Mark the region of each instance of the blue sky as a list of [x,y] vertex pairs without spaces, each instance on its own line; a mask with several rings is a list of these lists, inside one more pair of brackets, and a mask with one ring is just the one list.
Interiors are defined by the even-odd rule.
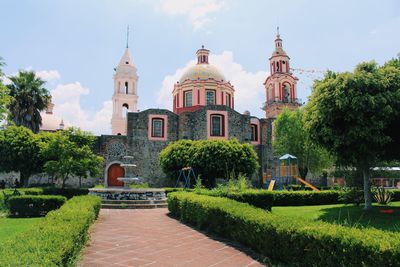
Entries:
[[[94,1],[72,0],[48,0],[24,1],[2,0],[0,4],[2,28],[1,32],[0,55],[6,62],[5,73],[11,75],[22,69],[33,69],[48,81],[46,86],[52,92],[55,104],[55,116],[62,118],[69,124],[76,125],[99,134],[110,132],[111,98],[113,91],[113,69],[122,55],[125,47],[127,24],[131,27],[130,50],[139,75],[139,109],[143,110],[150,107],[171,108],[170,94],[174,84],[186,67],[193,63],[195,51],[203,44],[212,52],[211,62],[221,69],[237,90],[235,102],[238,112],[249,110],[253,115],[264,116],[260,108],[265,97],[262,83],[267,75],[268,59],[273,49],[277,23],[279,25],[284,48],[291,58],[291,66],[298,69],[348,71],[361,61],[375,60],[381,64],[400,53],[400,2],[395,0],[367,1],[346,0],[322,1],[301,0],[297,1],[235,0],[98,0]],[[299,78],[298,91],[299,97],[306,101],[313,79],[319,77],[318,72],[295,73]]]

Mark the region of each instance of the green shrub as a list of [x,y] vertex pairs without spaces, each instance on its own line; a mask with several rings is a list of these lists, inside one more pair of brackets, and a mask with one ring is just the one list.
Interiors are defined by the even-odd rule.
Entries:
[[148,183],[141,183],[139,184],[133,184],[129,185],[129,188],[135,189],[140,188],[150,188],[150,187]]
[[34,217],[45,216],[49,212],[56,209],[60,208],[65,202],[67,198],[60,196],[47,196],[43,195],[39,196],[35,195],[22,195],[20,196],[13,196],[8,199],[8,203],[9,211],[10,215],[14,217]]
[[264,209],[271,210],[271,206],[293,206],[316,205],[336,204],[341,203],[340,200],[341,192],[337,191],[323,191],[319,192],[307,191],[269,191],[257,189],[249,189],[238,192],[233,191],[231,192],[224,190],[217,189],[209,190],[204,189],[194,191],[198,194],[220,197],[225,197],[249,204]]
[[375,201],[380,204],[384,205],[388,205],[392,200],[392,192],[388,190],[383,187],[379,187],[372,190],[372,195]]
[[0,266],[73,266],[76,258],[87,239],[87,232],[89,227],[97,217],[100,209],[101,199],[96,196],[79,196],[71,199],[64,204],[60,209],[49,212],[45,218],[34,228],[28,232],[25,232],[1,244],[0,249]]
[[49,187],[47,188],[43,188],[43,194],[46,195],[60,195],[65,197],[68,199],[69,199],[75,196],[88,195],[89,191],[87,188],[63,188]]
[[274,194],[265,190],[249,189],[239,192],[231,191],[233,192],[228,192],[224,190],[211,190],[204,189],[200,190],[196,190],[195,193],[203,195],[218,197],[224,197],[232,199],[241,202],[247,203],[256,207],[268,210],[271,210],[274,202]]
[[330,190],[317,192],[313,191],[275,191],[271,192],[274,196],[274,206],[296,206],[317,205],[321,205],[336,204],[341,203],[340,198],[342,194],[340,191]]
[[342,194],[341,197],[341,202],[345,203],[346,204],[353,204],[357,206],[364,202],[364,193],[362,189],[356,187],[352,187],[350,188],[343,188]]
[[[182,188],[169,187],[165,187],[163,188],[167,197],[169,193],[180,191],[184,191],[186,189]],[[187,188],[186,190],[188,190]]]
[[400,189],[393,189],[395,190],[390,190],[392,193],[392,201],[400,201]]
[[[160,152],[160,165],[164,172],[170,177],[177,177],[178,171],[185,167],[192,166],[196,174],[201,176],[204,185],[211,187],[215,186],[215,178],[224,178],[228,179],[232,173],[236,175],[242,173],[247,176],[251,176],[258,168],[258,158],[253,146],[247,143],[243,144],[239,143],[236,139],[229,140],[182,140],[171,143]],[[195,182],[191,180],[192,184]]]
[[389,233],[371,228],[362,230],[321,222],[302,220],[291,220],[286,217],[275,215],[244,203],[240,203],[229,199],[213,197],[183,192],[174,192],[169,195],[168,202],[168,207],[172,215],[185,222],[195,225],[200,228],[205,229],[241,243],[272,259],[294,266],[400,266],[400,235],[396,233]]

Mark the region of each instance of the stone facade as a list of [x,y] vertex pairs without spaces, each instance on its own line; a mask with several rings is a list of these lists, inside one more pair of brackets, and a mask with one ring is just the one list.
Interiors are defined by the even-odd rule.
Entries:
[[[251,118],[259,121],[260,129],[260,137],[259,144],[254,144],[254,147],[259,157],[260,169],[259,173],[254,178],[256,183],[261,184],[262,174],[266,167],[265,161],[268,155],[271,154],[271,120],[265,119],[259,119],[246,114],[241,114],[227,106],[221,105],[211,105],[201,107],[197,110],[192,112],[184,112],[178,115],[168,110],[162,109],[150,109],[140,112],[128,113],[128,119],[127,136],[104,135],[98,138],[98,153],[102,155],[105,159],[104,183],[107,187],[107,170],[110,165],[114,163],[123,163],[122,157],[126,155],[133,156],[132,161],[138,166],[135,170],[136,174],[152,186],[156,187],[173,185],[174,181],[167,178],[161,169],[159,162],[159,153],[171,142],[183,139],[200,140],[207,139],[211,139],[207,131],[210,118],[209,115],[215,112],[225,112],[227,115],[227,132],[223,139],[235,138],[242,142],[251,142]],[[166,140],[150,140],[149,135],[150,127],[149,120],[152,116],[166,116],[167,120],[166,127]]]

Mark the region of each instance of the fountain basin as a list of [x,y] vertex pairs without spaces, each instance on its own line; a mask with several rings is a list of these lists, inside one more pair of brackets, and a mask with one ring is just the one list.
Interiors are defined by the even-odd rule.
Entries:
[[100,196],[104,200],[165,200],[166,196],[164,189],[156,188],[136,188],[134,189],[118,187],[108,188],[89,188],[89,195],[93,195]]

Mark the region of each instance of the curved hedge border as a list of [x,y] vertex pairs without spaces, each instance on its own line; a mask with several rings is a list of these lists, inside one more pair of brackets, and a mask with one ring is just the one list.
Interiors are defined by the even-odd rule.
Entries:
[[278,216],[247,204],[224,198],[213,197],[182,192],[169,193],[168,202],[168,207],[172,215],[185,222],[193,224],[202,229],[206,229],[243,244],[272,259],[287,263],[293,266],[400,266],[400,233],[389,233],[374,229],[357,229],[321,222],[289,220],[285,217]]
[[30,231],[21,234],[1,244],[0,249],[0,266],[69,266],[73,264],[77,256],[87,239],[87,232],[90,226],[96,219],[100,209],[101,201],[99,197],[95,196],[77,196],[66,202],[60,209],[49,212],[45,218]]

